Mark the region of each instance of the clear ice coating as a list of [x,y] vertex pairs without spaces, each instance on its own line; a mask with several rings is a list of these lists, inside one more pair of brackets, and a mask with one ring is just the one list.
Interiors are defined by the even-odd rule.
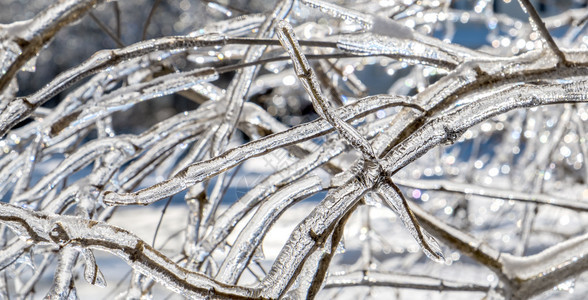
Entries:
[[[585,273],[588,265],[588,197],[587,180],[588,65],[587,6],[579,1],[562,1],[560,6],[519,1],[529,21],[512,14],[515,1],[362,1],[283,0],[268,8],[266,1],[179,1],[173,5],[145,5],[95,0],[70,0],[54,2],[5,0],[0,15],[0,63],[0,298],[26,299],[131,298],[165,298],[174,293],[190,299],[353,299],[367,296],[386,300],[392,289],[415,298],[453,298],[455,291],[467,298],[511,299],[576,297],[588,293]],[[151,17],[134,13],[137,9],[154,12]]]

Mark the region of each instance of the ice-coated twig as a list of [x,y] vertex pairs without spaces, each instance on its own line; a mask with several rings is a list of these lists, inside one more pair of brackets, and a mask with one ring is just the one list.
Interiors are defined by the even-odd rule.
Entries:
[[9,246],[7,246],[0,250],[0,270],[4,270],[8,266],[15,262],[22,255],[26,255],[26,253],[33,245],[32,241],[17,240],[13,242],[9,242]]
[[[361,196],[366,190],[357,186],[360,182],[352,181],[344,187],[332,192],[314,211],[293,233],[298,239],[289,241],[290,245],[283,249],[269,274],[260,285],[268,289],[268,295],[280,295],[286,287],[283,283],[276,283],[276,278],[280,276],[292,276],[295,272],[295,267],[305,260],[310,252],[316,247],[329,225],[347,211],[357,198]],[[470,109],[485,111],[481,114],[472,113],[475,117],[468,120],[459,115],[459,111],[450,116],[457,122],[458,118],[462,117],[459,121],[460,126],[471,126],[497,113],[529,105],[536,105],[554,103],[560,103],[568,101],[584,101],[583,89],[574,89],[574,93],[570,90],[566,91],[562,86],[551,86],[548,98],[539,99],[535,96],[528,96],[527,101],[520,101],[521,95],[517,93],[518,97],[513,99],[508,97],[502,98],[505,103],[494,103],[497,107],[483,101]],[[449,137],[454,137],[451,131],[440,127],[441,134],[437,133],[433,135],[425,134],[415,135],[413,136],[425,139],[419,141],[420,145],[426,144],[423,140],[438,138],[445,140]],[[326,212],[334,209],[340,213],[335,215]],[[399,148],[401,153],[407,148]],[[496,102],[496,98],[492,96],[492,101]],[[438,236],[442,233],[434,232]],[[496,253],[491,257],[498,257]],[[448,125],[452,122],[443,122]],[[358,189],[355,193],[350,191]],[[580,81],[580,86],[584,85]],[[412,152],[411,156],[416,154]],[[394,157],[393,153],[390,158]],[[460,231],[459,235],[463,235]]]
[[15,175],[17,174],[16,171],[22,167],[25,163],[26,159],[26,152],[19,155],[16,151],[12,151],[6,154],[2,162],[6,163],[0,171],[0,196],[4,196],[10,186],[11,181],[16,181]]
[[588,262],[585,252],[588,241],[588,236],[585,234],[551,247],[533,256],[521,257],[514,256],[507,253],[501,253],[481,241],[450,226],[443,223],[417,206],[413,206],[413,211],[423,225],[440,239],[496,272],[510,290],[506,293],[518,297],[529,297],[551,288],[558,283],[564,281],[571,276],[577,275],[584,271]]
[[189,34],[191,36],[197,36],[215,33],[225,34],[229,36],[241,36],[246,35],[258,28],[266,19],[266,15],[262,13],[256,14],[250,14],[238,16],[233,18],[212,23],[206,24],[204,28],[200,29]]
[[315,267],[310,272],[313,276],[309,287],[306,295],[307,299],[314,299],[322,287],[327,275],[328,269],[333,258],[337,252],[337,250],[344,236],[344,229],[347,222],[355,209],[351,209],[339,221],[331,236],[330,245],[330,250],[326,253],[318,252],[321,256],[317,266],[308,266],[311,267]]
[[[242,107],[254,76],[258,70],[258,66],[254,65],[243,69],[239,69],[227,90],[227,107],[225,117],[213,139],[211,151],[212,155],[215,156],[223,152],[229,141],[230,137],[235,129],[241,114]],[[273,11],[267,15],[265,20],[260,27],[257,36],[259,38],[273,37],[276,20],[281,20],[287,16],[291,9],[293,4],[292,0],[282,0],[277,3]],[[249,46],[242,62],[247,63],[260,59],[268,46],[263,45],[261,46]]]
[[39,281],[41,277],[50,265],[54,260],[55,256],[49,253],[44,255],[43,259],[40,264],[35,267],[36,269],[33,275],[18,292],[18,296],[21,298],[25,298],[32,292],[35,285]]
[[98,142],[88,144],[60,164],[52,173],[45,177],[32,188],[21,194],[15,198],[15,202],[31,202],[40,198],[51,189],[55,187],[62,180],[72,172],[77,170],[90,163],[99,156],[114,150],[119,151],[120,155],[132,156],[138,150],[136,146],[122,137],[116,137],[109,140],[102,140]]
[[[180,144],[183,143],[189,143],[198,137],[205,129],[207,123],[205,123],[185,127],[177,131],[172,131],[174,134],[161,138],[161,140],[151,146],[136,160],[131,163],[118,177],[119,183],[123,185],[126,185],[128,181],[157,160],[168,151],[172,150]],[[156,139],[158,135],[147,135],[153,138],[152,141]]]
[[502,266],[499,260],[500,256],[500,252],[478,239],[451,226],[436,218],[417,205],[414,205],[410,208],[423,227],[446,245],[448,245],[487,267],[495,272],[500,275]]
[[[583,137],[587,136],[586,133],[583,123],[580,119],[577,112],[578,112],[578,105],[574,105],[574,112],[572,115],[572,121],[575,125],[578,131],[578,136]],[[585,138],[584,139],[580,138],[578,140],[578,144],[580,149],[583,156],[588,156],[588,144]],[[585,164],[584,171],[584,173],[587,179],[588,177],[588,168]]]
[[112,32],[112,30],[98,18],[91,12],[87,15],[89,15],[95,23],[99,26],[101,30],[107,34],[117,45],[117,46],[121,48],[125,46],[124,44],[116,34]]
[[337,47],[347,53],[362,55],[386,55],[387,57],[426,64],[449,70],[455,69],[462,59],[446,52],[445,49],[435,47],[418,41],[401,39],[369,33],[352,35],[342,35],[337,42]]
[[[318,9],[334,17],[339,18],[345,21],[352,21],[362,26],[364,30],[370,33],[366,35],[372,40],[375,37],[386,40],[386,38],[396,44],[405,44],[401,47],[391,47],[387,49],[378,47],[378,42],[374,45],[369,45],[372,43],[355,43],[355,47],[362,48],[372,49],[376,51],[398,51],[402,52],[410,58],[413,47],[422,51],[422,47],[433,48],[426,53],[432,54],[437,52],[442,56],[452,57],[461,61],[465,58],[469,58],[488,59],[493,57],[485,53],[457,45],[444,43],[438,39],[418,33],[418,32],[391,19],[363,13],[355,10],[349,9],[330,3],[320,0],[306,0],[302,2],[310,7]],[[428,61],[425,55],[424,61]],[[429,59],[434,58],[429,55]]]
[[330,103],[323,95],[320,89],[320,85],[317,78],[308,61],[302,52],[294,34],[291,25],[286,21],[280,21],[277,27],[278,37],[282,45],[290,56],[294,65],[294,69],[303,86],[311,97],[313,106],[316,112],[323,118],[329,122],[338,132],[346,140],[355,148],[362,152],[362,154],[371,160],[375,160],[376,157],[370,144],[361,136],[357,130],[337,116],[333,111]]
[[326,197],[292,232],[288,241],[281,251],[268,274],[260,284],[256,287],[264,291],[261,296],[275,298],[279,297],[293,284],[293,280],[286,281],[280,279],[285,278],[295,278],[300,271],[300,267],[307,259],[312,252],[323,244],[331,233],[336,223],[348,212],[353,209],[361,198],[367,191],[362,183],[354,179],[348,182],[348,184],[339,188],[330,191]]
[[420,245],[426,255],[433,260],[439,262],[444,262],[444,257],[441,248],[434,238],[422,228],[410,208],[407,201],[400,190],[391,180],[388,180],[381,184],[378,189],[378,195],[384,199],[387,205],[399,215],[404,225],[413,237]]
[[3,67],[0,77],[0,91],[4,91],[12,79],[21,68],[45,46],[60,29],[74,22],[80,18],[94,6],[102,2],[102,0],[70,0],[58,2],[40,13],[34,18],[23,23],[16,24],[13,30],[17,32],[13,37],[20,48],[20,52],[5,70]]
[[385,168],[391,174],[400,168],[406,165],[429,150],[435,145],[442,143],[455,143],[466,129],[493,116],[515,109],[543,105],[582,102],[588,101],[585,91],[588,90],[588,82],[581,79],[576,79],[567,84],[559,84],[555,83],[538,86],[531,84],[522,84],[510,85],[511,88],[497,91],[491,96],[482,98],[477,102],[463,107],[452,113],[441,116],[432,120],[420,128],[407,139],[395,147],[391,153],[382,163]]
[[[572,113],[572,108],[570,104],[566,104],[557,124],[550,134],[550,142],[536,151],[532,162],[523,170],[523,174],[525,181],[528,185],[531,192],[540,193],[544,191],[545,175],[536,176],[537,173],[544,174],[548,168],[552,157],[558,146],[562,141],[564,134],[569,127]],[[527,248],[528,243],[533,230],[534,223],[539,209],[538,202],[530,205],[525,205],[525,212],[521,221],[521,229],[519,233],[520,240],[515,249],[514,254],[521,255],[525,253]]]
[[321,12],[325,13],[333,17],[340,18],[346,20],[351,21],[359,25],[364,29],[368,29],[373,26],[373,21],[371,16],[349,9],[340,6],[335,4],[319,0],[302,0],[301,3],[310,7],[321,10]]
[[38,134],[31,143],[31,144],[28,148],[24,153],[24,161],[23,166],[19,169],[21,170],[21,174],[16,183],[14,189],[13,193],[13,197],[20,194],[24,192],[29,185],[35,163],[38,159],[38,153],[40,149],[41,138]]
[[[271,175],[261,182],[256,188],[249,191],[220,215],[216,218],[215,223],[210,233],[205,236],[199,246],[200,254],[211,253],[218,245],[222,241],[226,238],[241,218],[264,199],[277,191],[279,187],[295,181],[342,152],[344,148],[341,142],[326,142],[328,143],[313,153],[293,164]],[[203,259],[204,255],[196,255],[196,259]]]
[[[120,49],[110,50],[102,50],[94,54],[90,59],[71,69],[62,73],[41,89],[29,96],[14,99],[0,112],[0,136],[4,135],[11,128],[41,105],[65,89],[86,77],[131,59],[158,51],[167,51],[198,47],[220,46],[228,44],[278,44],[278,40],[230,38],[216,34],[212,34],[208,36],[192,37],[181,36],[177,37],[166,37],[137,43]],[[310,42],[310,45],[336,47],[335,43]],[[259,64],[255,62],[245,62],[253,65]],[[211,75],[205,72],[197,75]],[[191,76],[185,76],[187,80]]]
[[[198,254],[195,257],[197,263],[202,263],[206,253],[210,253],[217,247],[219,243],[225,239],[241,218],[267,196],[276,191],[277,188],[297,179],[325,163],[341,153],[345,149],[341,141],[329,141],[307,156],[302,158],[297,162],[273,174],[257,185],[257,187],[248,192],[218,217],[216,218],[214,227],[203,239],[199,246]],[[264,117],[249,113],[247,115],[255,116],[255,119]],[[266,111],[257,111],[261,113]]]
[[534,296],[551,288],[559,283],[583,273],[588,267],[588,234],[583,234],[546,249],[541,252],[534,255],[522,257],[517,257],[503,252],[500,257],[500,261],[503,267],[502,271],[505,276],[509,278],[507,289],[511,289],[510,293],[515,297],[525,298]]
[[216,280],[231,284],[235,284],[250,260],[256,248],[261,246],[261,242],[272,225],[277,219],[288,207],[305,198],[315,193],[319,192],[322,188],[322,183],[320,178],[316,176],[311,176],[306,178],[301,179],[281,188],[262,203],[249,222],[241,232],[227,255],[216,276]]
[[561,51],[553,39],[553,38],[547,29],[544,22],[541,19],[541,18],[529,0],[519,0],[519,2],[523,8],[529,15],[529,19],[535,30],[537,30],[546,41],[550,49],[558,58],[561,63],[566,64],[567,62],[565,54]]
[[[105,193],[104,202],[111,205],[148,204],[167,197],[187,188],[189,185],[214,176],[223,171],[236,165],[244,160],[270,152],[275,149],[304,141],[333,130],[327,121],[321,119],[291,128],[287,130],[246,144],[240,147],[231,149],[218,156],[206,161],[199,162],[188,167],[175,176],[163,182],[135,193],[121,194],[110,192]],[[404,101],[403,97],[384,96],[367,97],[361,101],[341,108],[337,110],[340,118],[346,120],[359,117],[374,110],[392,106],[419,107]]]
[[318,271],[319,265],[323,257],[325,257],[327,249],[330,249],[331,244],[331,240],[330,238],[325,241],[325,244],[319,249],[311,253],[302,266],[298,276],[294,282],[288,290],[284,295],[283,298],[290,299],[314,299],[308,297],[308,293],[309,289],[313,282],[313,275]]
[[369,270],[370,271],[358,271],[342,274],[335,274],[328,276],[324,289],[360,286],[379,287],[402,288],[439,291],[464,291],[487,292],[491,287],[473,283],[468,283],[449,280],[430,276],[388,273]]
[[462,183],[446,180],[416,180],[396,179],[395,177],[394,182],[399,185],[412,188],[445,192],[459,193],[467,195],[473,195],[488,198],[495,198],[516,201],[542,204],[560,207],[578,211],[588,211],[588,203],[583,199],[570,199],[566,197],[541,193],[529,193],[512,190],[481,186],[468,183]]
[[211,35],[200,37],[187,37],[183,36],[175,37],[167,37],[136,43],[123,48],[110,50],[102,50],[97,52],[88,59],[79,65],[60,74],[44,87],[25,99],[33,105],[40,105],[64,89],[80,80],[105,69],[131,59],[158,51],[166,51],[198,47],[220,46],[227,43],[225,36],[217,35]]
[[[34,212],[8,204],[0,203],[0,221],[10,227],[21,236],[29,238],[35,242],[44,244],[49,243],[60,245],[74,245],[86,248],[96,248],[110,252],[122,258],[135,269],[141,272],[149,274],[170,288],[187,296],[200,297],[212,296],[225,299],[245,299],[251,297],[255,298],[255,291],[251,289],[229,286],[218,283],[199,273],[190,272],[179,266],[168,258],[126,230],[103,223],[74,217],[60,216],[51,217],[45,214]],[[54,290],[54,296],[59,295],[62,291]]]
[[[46,75],[61,53],[62,29],[90,11],[95,1],[67,0],[51,6],[31,20],[0,25],[0,74],[4,87],[0,96],[0,195],[14,204],[0,203],[0,297],[38,298],[43,270],[57,269],[47,297],[77,298],[78,277],[97,285],[105,284],[92,250],[101,249],[122,258],[135,272],[124,298],[157,297],[156,282],[186,298],[319,298],[328,272],[333,286],[371,292],[373,286],[435,290],[456,288],[506,298],[528,298],[555,287],[564,288],[586,270],[585,200],[587,92],[588,61],[582,22],[586,9],[564,11],[544,20],[531,16],[531,25],[501,14],[489,1],[477,1],[474,13],[450,7],[450,1],[332,3],[318,0],[295,2],[285,0],[269,11],[216,21],[217,16],[197,13],[206,19],[189,22],[205,26],[201,29],[186,27],[187,36],[167,36],[117,49],[102,51],[52,79],[40,78],[45,87],[15,78],[20,69],[30,73],[40,52],[37,75]],[[429,266],[420,253],[409,255],[403,245],[373,238],[359,246],[348,239],[347,247],[360,248],[362,258],[347,272],[335,274],[339,241],[343,233],[393,231],[400,222],[380,222],[378,206],[369,193],[382,190],[427,254],[439,251],[425,232],[441,241],[452,255],[443,270],[463,271],[456,252],[473,258],[465,271],[488,268],[499,280],[492,287],[410,275]],[[176,195],[185,189],[187,225],[176,238],[181,241],[159,253],[125,230],[102,223],[119,212],[113,205],[147,204]],[[523,213],[520,204],[502,210],[487,209],[480,196],[519,201],[554,212],[528,215],[540,234],[555,234],[558,240],[537,238],[535,234],[511,236]],[[261,251],[274,245],[263,235],[280,214],[298,222],[273,264]],[[488,29],[487,44],[476,49],[459,45],[457,23],[480,24]],[[230,185],[239,189],[236,196],[224,193],[238,165],[246,176],[266,158],[273,159],[258,175],[260,180],[239,198],[244,181]],[[331,191],[307,211],[294,216],[289,205],[323,186]],[[507,254],[513,244],[527,244],[535,249],[548,249],[529,257]],[[290,30],[280,40],[271,37],[280,19],[295,25],[298,41]],[[364,203],[369,224],[358,229],[355,218],[345,221]],[[545,28],[567,30],[558,49]],[[403,198],[395,183],[408,188],[416,202]],[[155,106],[162,109],[144,118],[142,109]],[[383,89],[391,94],[354,99]],[[161,106],[173,98],[176,114]],[[120,38],[120,16],[108,21],[117,25],[116,38]],[[407,276],[387,273],[389,268],[402,268]],[[46,52],[38,45],[48,45],[53,35],[56,42]],[[541,48],[535,38],[545,38],[549,49]],[[214,177],[226,178],[212,187],[208,181]],[[218,13],[237,12],[221,4]],[[318,80],[330,91],[323,96]],[[182,3],[183,12],[196,7]],[[542,230],[548,223],[557,229]],[[184,105],[199,107],[188,112]]]
[[98,119],[103,118],[117,111],[124,110],[139,102],[151,99],[183,90],[187,89],[203,81],[212,81],[218,78],[218,74],[213,70],[207,69],[176,73],[163,76],[148,82],[130,86],[127,88],[122,88],[110,94],[97,98],[95,105],[88,105],[73,112],[68,116],[59,121],[57,125],[52,127],[50,134],[53,136],[61,136],[58,138],[53,138],[54,142],[68,137],[81,129],[92,125]]
[[75,289],[73,277],[74,274],[71,271],[75,265],[78,255],[78,251],[74,250],[72,246],[67,246],[62,248],[59,254],[59,260],[57,269],[50,289],[47,293],[45,297],[50,299],[53,298],[67,298],[73,294],[71,293],[75,294]]
[[147,30],[149,27],[149,25],[154,14],[157,8],[161,1],[160,0],[156,0],[151,7],[151,8],[143,26],[141,37],[141,40],[145,40],[147,35]]

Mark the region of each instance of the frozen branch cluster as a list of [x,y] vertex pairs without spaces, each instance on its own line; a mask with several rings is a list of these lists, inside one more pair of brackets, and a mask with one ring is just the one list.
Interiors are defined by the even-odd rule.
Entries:
[[[502,299],[526,299],[556,288],[573,290],[573,279],[586,283],[581,274],[588,269],[587,200],[588,45],[585,7],[561,10],[543,20],[528,0],[519,3],[529,20],[522,21],[496,10],[503,2],[484,0],[474,2],[428,1],[330,2],[318,0],[278,0],[266,12],[212,1],[197,4],[211,12],[204,28],[191,28],[190,32],[124,44],[118,28],[112,29],[93,13],[94,9],[119,5],[96,0],[59,0],[29,20],[0,25],[0,196],[0,298],[76,299],[79,277],[96,286],[114,285],[102,271],[94,250],[105,251],[123,260],[133,271],[117,293],[120,298],[148,298],[158,285],[187,298],[254,299],[345,297],[342,290],[369,296],[374,290],[395,291],[414,289],[437,296],[440,291]],[[34,66],[36,57],[59,33],[88,15],[119,45],[101,51],[60,74],[30,94],[19,93],[18,75]],[[175,197],[187,221],[174,248],[164,248],[110,222],[120,206],[133,206],[136,213]],[[171,97],[191,101],[194,108],[128,129],[117,125],[117,119],[147,103]],[[309,197],[308,203],[278,255],[270,260],[263,255],[265,238],[279,218]],[[233,200],[227,192],[246,171],[239,168],[279,156],[279,164],[258,174],[262,178]],[[480,48],[452,43],[466,26],[478,26],[485,36]],[[43,291],[42,280],[51,271],[52,285]]]

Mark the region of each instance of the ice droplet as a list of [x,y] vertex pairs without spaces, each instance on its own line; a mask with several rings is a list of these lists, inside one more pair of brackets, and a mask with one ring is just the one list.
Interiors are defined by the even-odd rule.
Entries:
[[35,72],[36,70],[36,64],[38,55],[30,59],[21,69],[21,71],[30,72]]
[[566,291],[571,294],[574,293],[575,285],[575,281],[576,281],[573,277],[572,279],[565,281],[559,284],[555,287],[554,286],[554,290],[561,291]]

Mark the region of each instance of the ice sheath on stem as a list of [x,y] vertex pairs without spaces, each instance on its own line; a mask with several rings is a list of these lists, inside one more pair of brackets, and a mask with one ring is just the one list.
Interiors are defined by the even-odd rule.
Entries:
[[[528,23],[512,18],[498,2],[478,1],[472,11],[461,10],[459,1],[373,2],[281,1],[267,11],[263,2],[189,2],[152,8],[153,16],[147,23],[126,4],[100,1],[68,0],[51,5],[35,16],[12,9],[23,2],[9,0],[0,18],[22,20],[0,25],[0,256],[0,296],[7,298],[38,298],[44,290],[47,298],[96,297],[104,285],[107,296],[164,298],[163,289],[190,298],[250,299],[362,297],[366,293],[410,288],[417,298],[453,297],[445,293],[468,293],[467,297],[526,299],[546,292],[557,298],[566,296],[574,280],[577,293],[585,294],[586,246],[586,138],[588,66],[586,47],[585,4],[563,12],[558,6],[548,7],[551,17],[542,20],[529,1],[520,1],[531,17]],[[103,255],[114,255],[134,271],[131,283],[118,281]],[[480,46],[464,44],[463,29],[480,30]],[[162,215],[153,216],[146,207],[164,199],[173,199]],[[145,24],[151,40],[136,41],[135,24]],[[119,41],[115,49],[104,49],[102,34]],[[105,32],[99,32],[83,18],[89,11]],[[336,250],[343,239],[346,251]],[[445,264],[432,264],[424,255]],[[457,273],[466,280],[450,280]]]

